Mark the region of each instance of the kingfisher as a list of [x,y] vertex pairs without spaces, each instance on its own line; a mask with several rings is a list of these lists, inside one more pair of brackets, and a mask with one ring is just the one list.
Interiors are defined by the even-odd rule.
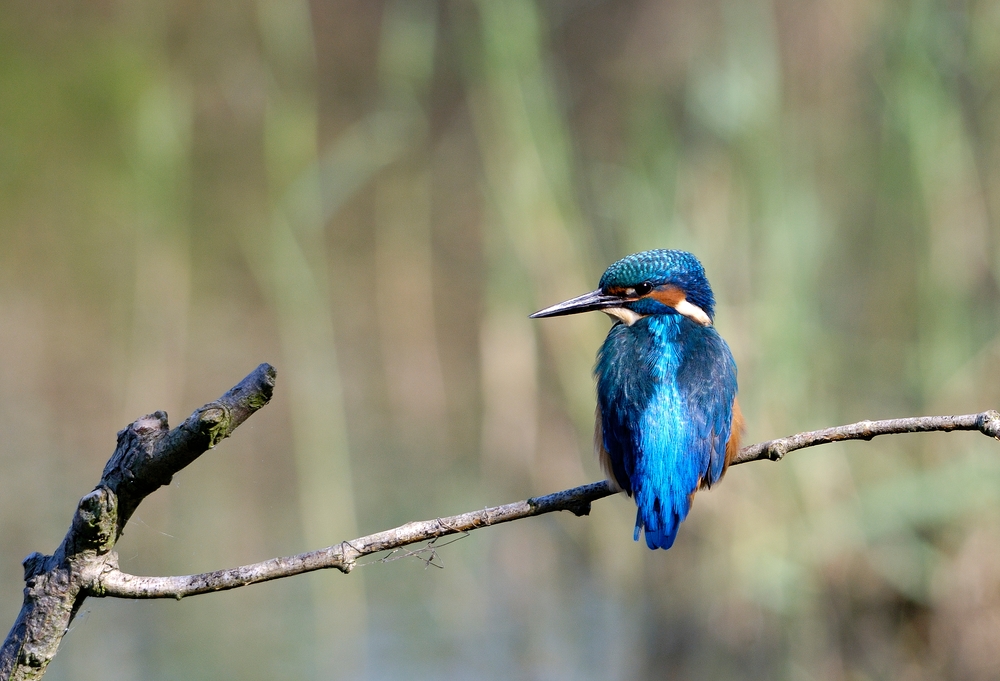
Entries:
[[552,317],[598,310],[610,316],[614,323],[598,353],[595,368],[598,401],[596,413],[595,448],[611,487],[635,498],[637,509],[634,541],[643,533],[649,549],[670,549],[699,489],[711,487],[721,479],[739,448],[744,422],[737,400],[737,368],[729,347],[713,326],[715,299],[701,263],[691,252],[658,249],[632,254],[612,264],[600,278],[599,289],[533,313],[532,318]]

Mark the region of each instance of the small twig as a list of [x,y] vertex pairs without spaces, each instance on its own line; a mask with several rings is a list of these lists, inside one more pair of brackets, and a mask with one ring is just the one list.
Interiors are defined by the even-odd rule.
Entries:
[[[471,535],[468,531],[456,530],[459,536],[442,543],[438,543],[439,537],[435,537],[427,542],[425,546],[415,549],[406,551],[399,555],[403,548],[391,549],[388,554],[368,563],[356,564],[355,567],[361,567],[377,563],[387,563],[412,557],[417,558],[425,563],[425,567],[431,567],[444,568],[443,564],[434,563],[434,559],[439,557],[438,550],[439,549],[466,538]],[[422,556],[426,553],[430,553],[429,559]],[[438,518],[438,522],[444,523],[444,519]]]
[[[467,533],[482,528],[557,511],[568,510],[578,515],[588,515],[592,502],[614,494],[606,482],[602,481],[544,496],[449,517],[412,523],[315,551],[216,572],[189,576],[149,577],[129,575],[111,566],[99,577],[100,595],[128,598],[177,598],[240,587],[317,570],[334,568],[348,574],[360,557],[385,551],[395,552],[406,546],[452,534]],[[957,416],[935,416],[863,422],[821,430],[802,433],[743,447],[732,465],[765,459],[779,460],[789,451],[845,440],[868,440],[879,435],[937,431],[976,430],[1000,440],[1000,413],[992,410],[983,413]],[[419,552],[408,552],[399,558]]]

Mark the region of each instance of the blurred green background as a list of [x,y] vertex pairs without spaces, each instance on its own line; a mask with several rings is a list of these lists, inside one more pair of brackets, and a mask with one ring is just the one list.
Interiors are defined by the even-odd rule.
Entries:
[[[860,419],[1000,408],[1000,3],[983,1],[595,0],[265,0],[221,3],[6,0],[0,16],[0,613],[11,623],[20,604],[22,556],[57,547],[78,499],[95,484],[119,429],[144,413],[165,408],[174,424],[267,360],[280,370],[273,404],[143,504],[119,546],[124,570],[186,575],[327,545],[412,520],[463,512],[600,479],[592,450],[593,357],[609,323],[600,315],[531,322],[528,312],[592,289],[607,263],[652,246],[689,249],[702,258],[719,300],[718,326],[737,357],[749,442]],[[716,491],[701,494],[672,551],[654,553],[632,542],[633,504],[622,497],[598,502],[588,519],[550,516],[478,532],[440,551],[440,570],[412,558],[173,602],[87,601],[48,672],[48,679],[994,679],[1000,670],[1000,448],[978,434],[897,436],[800,452],[781,463],[739,466]]]

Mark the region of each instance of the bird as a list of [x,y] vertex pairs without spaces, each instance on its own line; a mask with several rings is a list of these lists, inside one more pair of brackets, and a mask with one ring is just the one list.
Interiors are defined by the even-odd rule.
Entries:
[[637,514],[633,539],[637,542],[642,531],[649,549],[669,549],[674,543],[681,522],[688,516],[695,493],[719,483],[739,449],[745,423],[737,399],[737,367],[729,347],[714,327],[715,299],[701,262],[688,251],[655,249],[629,255],[610,265],[601,277],[598,289],[535,312],[530,318],[544,318],[601,310],[614,321],[598,353],[595,368],[597,395],[595,447],[603,470],[613,491],[622,491],[635,499]]

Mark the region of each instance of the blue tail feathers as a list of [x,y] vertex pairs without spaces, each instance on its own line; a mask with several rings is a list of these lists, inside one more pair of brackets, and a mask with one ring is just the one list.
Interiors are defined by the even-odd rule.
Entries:
[[643,512],[641,506],[637,512],[636,523],[634,533],[634,540],[638,542],[640,531],[644,531],[646,543],[650,549],[667,549],[671,548],[675,540],[681,523],[683,519],[671,509],[662,512],[657,503],[656,507],[650,517],[643,519]]

